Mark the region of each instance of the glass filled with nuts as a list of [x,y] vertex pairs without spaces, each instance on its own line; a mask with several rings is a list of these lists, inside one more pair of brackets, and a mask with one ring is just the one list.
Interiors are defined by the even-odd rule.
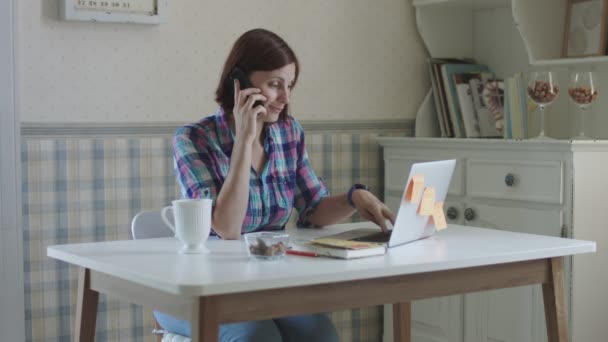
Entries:
[[587,114],[587,108],[597,99],[598,91],[594,73],[590,71],[583,72],[580,71],[576,72],[572,72],[570,76],[570,81],[568,91],[569,98],[579,107],[580,116],[579,127],[579,135],[572,139],[590,139],[590,137],[584,134],[584,119]]
[[284,257],[289,244],[289,234],[282,232],[259,232],[246,234],[244,236],[248,254],[251,258],[261,260],[276,260]]
[[544,126],[544,116],[546,107],[555,101],[559,93],[559,89],[555,79],[551,71],[535,71],[530,74],[527,89],[528,96],[532,101],[538,105],[540,114],[540,128],[539,135],[531,139],[541,139],[539,140],[552,139],[545,135]]

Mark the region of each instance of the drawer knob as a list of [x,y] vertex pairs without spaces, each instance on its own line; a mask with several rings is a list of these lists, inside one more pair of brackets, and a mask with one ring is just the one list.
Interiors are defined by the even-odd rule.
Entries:
[[455,220],[458,216],[458,210],[454,207],[449,207],[446,211],[446,212],[448,219],[453,220]]
[[471,220],[475,219],[475,213],[473,209],[471,208],[466,208],[464,212],[464,214],[465,220],[469,221],[473,221]]
[[510,173],[508,173],[505,177],[505,184],[509,187],[513,186],[515,181],[515,177],[514,174]]

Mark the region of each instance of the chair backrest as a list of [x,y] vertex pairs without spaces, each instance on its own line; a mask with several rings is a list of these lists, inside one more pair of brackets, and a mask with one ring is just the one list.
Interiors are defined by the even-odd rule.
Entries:
[[174,236],[174,232],[165,224],[161,217],[160,211],[142,211],[135,216],[132,221],[131,228],[132,238],[135,239],[157,238],[164,237],[169,237]]

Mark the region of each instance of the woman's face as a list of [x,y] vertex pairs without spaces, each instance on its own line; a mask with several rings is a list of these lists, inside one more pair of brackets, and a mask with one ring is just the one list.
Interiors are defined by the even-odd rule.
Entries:
[[262,94],[268,99],[264,103],[267,112],[263,122],[274,122],[278,120],[280,114],[289,102],[292,88],[295,77],[295,63],[291,63],[281,68],[270,71],[255,71],[251,73],[250,80],[253,86],[260,89]]

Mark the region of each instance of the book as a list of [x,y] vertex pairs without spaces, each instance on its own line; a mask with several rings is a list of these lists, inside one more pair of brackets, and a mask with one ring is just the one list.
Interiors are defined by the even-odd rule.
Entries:
[[512,109],[513,117],[512,115],[513,135],[513,139],[523,139],[527,138],[527,97],[522,72],[517,72],[512,79],[512,97],[514,98]]
[[510,92],[511,90],[509,87],[509,79],[504,80],[504,125],[505,123],[503,134],[503,139],[512,139],[513,135],[512,134],[512,127],[511,108],[511,104],[510,100],[511,96]]
[[464,58],[429,58],[427,61],[427,67],[429,72],[436,111],[442,137],[453,137],[454,135],[451,121],[449,117],[445,95],[444,83],[442,77],[441,68],[445,63],[458,64],[473,64],[475,60]]
[[456,86],[456,91],[458,99],[458,103],[464,126],[465,136],[468,138],[480,138],[480,133],[478,121],[473,102],[472,91],[469,82],[471,78],[479,77],[479,73],[456,73],[452,75]]
[[474,109],[473,102],[471,94],[471,90],[469,84],[458,84],[457,89],[458,99],[463,120],[464,124],[465,132],[467,138],[476,138],[480,137],[479,127]]
[[449,114],[454,131],[454,137],[466,137],[464,125],[464,120],[463,120],[458,101],[458,97],[454,80],[453,75],[459,73],[478,73],[489,72],[488,66],[483,64],[444,64],[441,69],[442,72],[447,103]]
[[311,252],[315,253],[319,256],[323,256],[344,259],[353,259],[373,256],[384,255],[386,252],[386,247],[380,244],[364,242],[359,242],[346,240],[323,238],[319,238],[311,241],[293,244],[292,250],[298,251]]
[[[505,97],[504,90],[505,88],[503,79],[497,79],[490,73],[481,73],[481,82],[477,89],[481,89],[480,98],[480,105],[487,110],[488,116],[484,116],[478,113],[478,120],[480,123],[480,127],[486,127],[490,129],[485,135],[482,129],[482,136],[487,137],[503,137],[505,130]],[[488,121],[484,123],[485,120],[489,120]]]
[[522,116],[523,134],[523,139],[529,138],[529,106],[528,104],[530,100],[527,95],[527,86],[523,76],[520,72],[518,75],[518,85],[521,109],[523,117]]
[[446,124],[443,119],[443,115],[440,101],[439,92],[436,79],[435,77],[433,64],[432,59],[428,58],[427,61],[427,67],[429,72],[429,76],[431,81],[431,85],[435,104],[436,113],[441,133],[441,137],[448,137],[449,132],[446,129]]
[[474,77],[469,80],[469,82],[471,89],[472,97],[481,137],[487,138],[502,137],[502,133],[497,130],[495,117],[486,104],[483,93],[485,84],[484,80],[493,78],[493,74],[489,73],[484,73],[477,75],[480,77]]
[[443,85],[442,73],[441,72],[441,66],[444,64],[438,63],[433,65],[435,77],[436,82],[438,86],[438,92],[440,104],[440,108],[442,119],[443,119],[447,137],[454,137],[454,130],[449,116],[449,112],[447,108],[447,102],[445,92]]

